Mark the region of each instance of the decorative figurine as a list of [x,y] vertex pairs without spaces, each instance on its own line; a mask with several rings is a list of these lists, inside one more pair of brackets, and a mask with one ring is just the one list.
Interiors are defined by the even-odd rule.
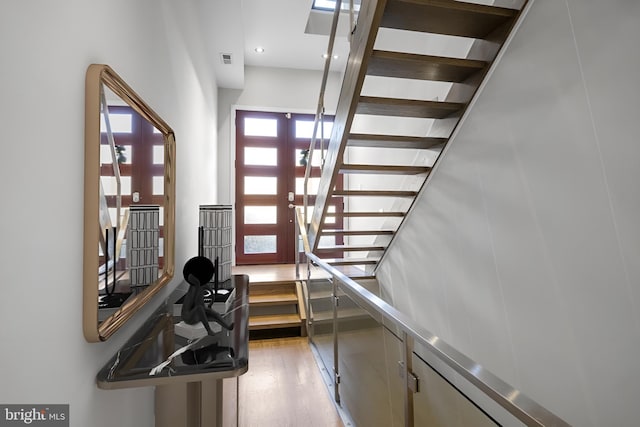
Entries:
[[233,324],[228,324],[219,313],[210,308],[205,306],[204,297],[204,290],[214,274],[214,265],[208,258],[201,256],[196,256],[187,261],[183,270],[183,275],[185,279],[190,285],[189,289],[184,298],[181,312],[181,316],[184,322],[191,325],[201,322],[207,331],[209,335],[215,335],[209,324],[210,319],[214,321],[227,330],[233,330]]

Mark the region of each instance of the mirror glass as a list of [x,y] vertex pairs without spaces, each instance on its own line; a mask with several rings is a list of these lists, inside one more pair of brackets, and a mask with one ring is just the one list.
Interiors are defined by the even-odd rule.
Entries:
[[173,131],[109,66],[93,64],[87,71],[86,91],[85,180],[84,329],[88,341],[106,340],[173,276],[174,188],[175,143]]

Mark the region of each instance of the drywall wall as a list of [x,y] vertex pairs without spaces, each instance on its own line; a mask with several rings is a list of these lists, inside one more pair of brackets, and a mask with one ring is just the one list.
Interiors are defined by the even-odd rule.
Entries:
[[[196,248],[197,204],[216,201],[216,172],[210,165],[216,162],[216,127],[217,89],[210,84],[211,72],[200,50],[198,0],[175,2],[167,0],[66,0],[53,2],[42,0],[10,0],[0,3],[0,54],[3,69],[0,75],[0,121],[2,132],[2,192],[0,270],[2,291],[0,301],[0,403],[37,404],[49,403],[70,404],[71,427],[154,426],[153,388],[145,388],[117,391],[101,391],[95,386],[95,374],[149,314],[150,306],[105,343],[88,344],[82,334],[82,257],[84,129],[84,78],[89,63],[107,63],[119,74],[174,128],[177,140],[177,270]],[[157,307],[159,298],[150,304]]]
[[640,262],[640,199],[636,185],[640,176],[637,122],[640,115],[637,42],[640,38],[640,4],[631,1],[535,0],[519,31],[432,176],[378,272],[392,302],[436,334],[571,423],[582,426],[636,426],[640,411],[636,398],[640,393],[640,372],[636,366],[640,355]]
[[[219,179],[218,194],[221,203],[235,203],[235,110],[246,110],[316,114],[322,79],[322,71],[259,67],[245,67],[245,84],[243,89],[220,89],[218,101],[218,137],[219,143],[218,160]],[[325,91],[325,108],[327,114],[331,114],[335,111],[342,82],[340,73],[330,72]]]

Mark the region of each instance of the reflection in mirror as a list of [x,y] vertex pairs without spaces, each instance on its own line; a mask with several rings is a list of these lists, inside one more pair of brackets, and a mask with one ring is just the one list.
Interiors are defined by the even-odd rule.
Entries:
[[91,65],[87,72],[86,91],[85,206],[84,319],[85,338],[89,341],[105,340],[164,285],[169,281],[173,274],[174,174],[175,151],[173,131],[106,65]]

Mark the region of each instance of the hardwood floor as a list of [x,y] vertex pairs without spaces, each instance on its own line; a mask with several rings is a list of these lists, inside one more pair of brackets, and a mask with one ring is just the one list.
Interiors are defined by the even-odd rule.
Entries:
[[277,339],[251,341],[249,347],[249,371],[239,378],[239,425],[243,427],[281,427],[316,426],[321,427],[344,426],[322,378],[306,338],[296,337]]
[[[250,265],[232,266],[232,274],[248,274],[251,283],[262,282],[296,281],[295,264],[274,264],[272,265]],[[338,269],[346,274],[355,276],[362,275],[362,270],[357,267],[351,266],[346,266]],[[318,267],[311,267],[311,279],[329,277],[328,273]],[[300,277],[305,280],[307,276],[306,264],[300,265]]]

